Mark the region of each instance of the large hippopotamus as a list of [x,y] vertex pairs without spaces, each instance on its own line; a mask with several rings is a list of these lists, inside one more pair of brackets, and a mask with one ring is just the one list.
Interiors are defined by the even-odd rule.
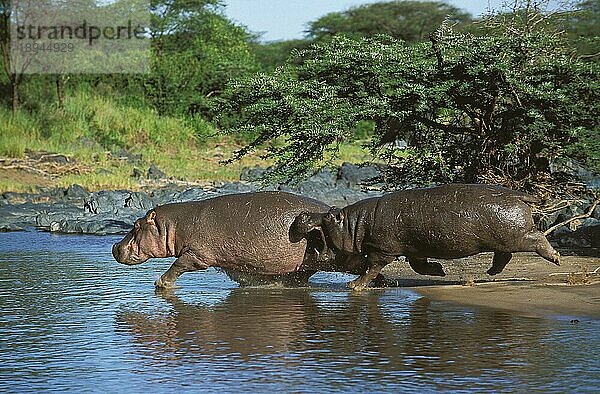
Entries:
[[113,257],[120,263],[131,265],[142,263],[151,258],[177,257],[174,263],[156,282],[158,288],[171,288],[182,273],[216,267],[221,268],[237,281],[242,282],[254,277],[306,282],[318,269],[318,265],[327,261],[331,255],[318,253],[324,250],[321,234],[298,234],[289,228],[301,211],[328,212],[329,206],[319,201],[285,192],[258,192],[221,196],[197,202],[175,203],[156,207],[135,222],[134,227],[120,242],[112,246]]
[[295,232],[305,234],[318,230],[323,233],[328,247],[336,253],[357,256],[363,259],[365,270],[361,276],[347,285],[354,290],[363,290],[378,275],[383,267],[399,256],[405,256],[413,270],[424,275],[445,276],[442,266],[436,262],[428,262],[426,258],[449,259],[460,258],[484,252],[494,252],[492,266],[486,273],[493,275],[500,273],[511,259],[513,252],[534,251],[547,260],[559,265],[560,255],[549,243],[543,234],[536,229],[528,203],[537,202],[535,197],[498,186],[466,184],[451,184],[442,186],[394,192],[380,197],[365,199],[342,209],[332,208],[328,213],[304,211],[296,219],[292,227]]

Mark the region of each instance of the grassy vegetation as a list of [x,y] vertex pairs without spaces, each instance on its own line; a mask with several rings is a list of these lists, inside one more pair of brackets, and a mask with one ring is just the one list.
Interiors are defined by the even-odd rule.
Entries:
[[[25,158],[30,151],[36,152],[43,151],[62,154],[73,159],[80,173],[65,174],[47,179],[39,176],[28,176],[0,171],[0,191],[32,191],[39,186],[56,186],[65,187],[72,184],[79,184],[91,190],[127,188],[140,189],[140,181],[132,175],[135,167],[144,174],[153,163],[169,176],[179,180],[194,182],[223,180],[227,181],[238,180],[243,167],[267,166],[273,163],[261,159],[260,153],[226,165],[221,162],[231,157],[240,146],[234,138],[219,135],[212,125],[200,118],[179,118],[159,115],[151,108],[126,104],[117,97],[109,97],[82,90],[65,99],[63,109],[51,104],[34,112],[22,110],[13,115],[9,109],[0,107],[0,156],[6,158]],[[361,162],[370,159],[368,151],[357,142],[342,145],[336,163],[344,161]],[[122,158],[124,153],[140,158],[128,161]]]

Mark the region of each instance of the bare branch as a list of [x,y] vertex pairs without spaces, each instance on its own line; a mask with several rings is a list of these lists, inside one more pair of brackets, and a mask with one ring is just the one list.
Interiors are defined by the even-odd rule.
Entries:
[[545,237],[551,233],[558,228],[563,226],[575,220],[587,218],[591,217],[596,207],[600,202],[600,200],[596,200],[590,207],[587,212],[583,214],[577,215],[569,219],[555,225],[546,230],[544,233]]

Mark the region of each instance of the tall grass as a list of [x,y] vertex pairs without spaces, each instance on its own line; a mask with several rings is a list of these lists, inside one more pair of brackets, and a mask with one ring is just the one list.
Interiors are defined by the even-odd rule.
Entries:
[[149,152],[164,154],[174,154],[182,150],[195,149],[202,145],[214,131],[209,123],[197,118],[190,120],[160,116],[152,108],[139,108],[116,105],[116,101],[106,97],[102,97],[83,90],[65,99],[64,108],[59,108],[55,105],[48,105],[33,113],[20,111],[13,115],[9,109],[0,108],[0,154],[12,157],[22,157],[26,150],[52,149],[86,158],[91,152],[115,151],[122,148],[139,153]]
[[34,118],[22,112],[18,112],[13,115],[11,110],[0,106],[0,155],[11,157],[22,157],[27,149],[32,149],[39,148],[41,144],[39,129],[39,122]]
[[[240,148],[234,137],[215,136],[215,130],[210,123],[199,117],[179,118],[159,115],[152,109],[140,103],[131,103],[121,97],[81,88],[65,98],[63,109],[49,101],[14,113],[0,105],[0,157],[23,157],[28,150],[54,152],[70,156],[90,170],[81,174],[65,175],[51,181],[53,186],[65,186],[76,183],[93,190],[122,188],[135,189],[140,187],[137,179],[132,176],[134,166],[143,172],[151,164],[157,164],[168,176],[188,181],[237,180],[243,168],[249,166],[267,166],[272,164],[261,159],[259,155],[246,157],[227,166],[221,164],[222,160],[232,157],[235,150]],[[339,157],[336,161],[362,161],[368,153],[357,143],[340,147]],[[23,191],[32,190],[39,185],[28,185],[33,181],[0,179],[0,191],[13,190]],[[123,149],[141,157],[140,161],[130,163],[116,158]]]

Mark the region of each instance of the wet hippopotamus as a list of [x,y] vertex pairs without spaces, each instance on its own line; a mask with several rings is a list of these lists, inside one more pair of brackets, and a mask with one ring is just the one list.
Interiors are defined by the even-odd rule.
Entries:
[[492,266],[486,273],[493,275],[500,273],[511,259],[513,252],[535,251],[546,260],[559,265],[560,255],[549,243],[543,234],[536,229],[528,203],[538,202],[535,197],[498,186],[467,184],[450,184],[442,186],[394,192],[380,197],[366,199],[341,209],[333,208],[327,213],[306,211],[297,217],[292,227],[295,232],[306,234],[317,230],[323,234],[328,247],[338,254],[359,256],[364,262],[365,272],[358,278],[347,285],[351,288],[362,291],[378,275],[383,267],[399,256],[405,256],[413,270],[422,275],[445,276],[441,263],[427,262],[427,258],[452,259],[465,257],[483,252],[494,252]]
[[329,206],[319,201],[284,192],[259,192],[221,196],[201,201],[169,204],[153,208],[142,218],[135,221],[134,228],[119,242],[112,246],[113,257],[120,263],[131,265],[142,263],[151,258],[177,257],[174,263],[155,283],[158,288],[171,288],[182,273],[215,267],[222,268],[235,280],[242,281],[254,275],[263,278],[274,278],[304,281],[317,271],[318,261],[327,260],[318,251],[323,250],[322,237],[314,238],[290,230],[291,225],[301,211],[328,212]]

